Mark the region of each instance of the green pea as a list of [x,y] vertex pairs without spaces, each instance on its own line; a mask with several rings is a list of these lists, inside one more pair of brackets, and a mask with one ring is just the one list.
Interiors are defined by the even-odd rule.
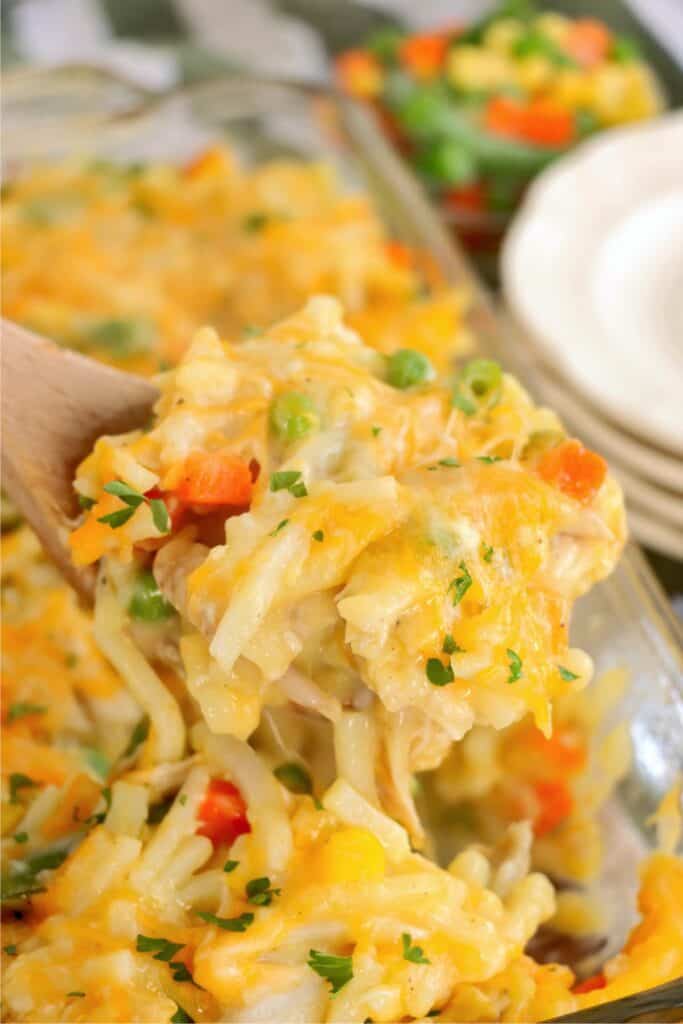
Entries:
[[425,355],[412,349],[399,349],[388,358],[387,365],[387,381],[392,387],[403,390],[419,384],[431,377],[433,372],[431,364]]
[[319,417],[314,404],[310,397],[304,393],[294,392],[287,392],[274,399],[270,408],[270,425],[277,436],[286,441],[297,441],[319,427]]
[[450,101],[444,89],[437,86],[419,86],[413,88],[406,96],[401,98],[396,109],[396,115],[403,129],[408,135],[420,138],[428,138],[440,133],[444,125],[448,121],[450,110]]
[[452,396],[453,405],[461,410],[468,416],[474,415],[481,406],[493,407],[499,399],[502,385],[502,369],[497,362],[485,359],[474,359],[467,363],[455,383]]
[[87,349],[98,348],[106,351],[113,357],[123,359],[147,353],[151,350],[155,341],[155,331],[153,326],[148,320],[133,318],[112,318],[97,320],[90,323],[83,332],[80,348]]
[[173,607],[163,596],[153,575],[150,570],[143,570],[137,577],[134,588],[128,607],[129,614],[136,620],[149,623],[161,622],[169,618],[174,612]]
[[366,48],[381,62],[387,64],[391,64],[395,63],[401,44],[406,37],[405,33],[394,27],[388,26],[377,30],[371,35],[366,44]]
[[459,140],[452,138],[442,138],[427,144],[423,148],[417,159],[417,168],[428,178],[440,185],[455,187],[471,183],[477,176],[477,165],[471,153]]
[[641,59],[642,54],[638,43],[632,38],[625,36],[617,36],[613,41],[611,48],[610,57],[615,61],[621,63],[626,63]]

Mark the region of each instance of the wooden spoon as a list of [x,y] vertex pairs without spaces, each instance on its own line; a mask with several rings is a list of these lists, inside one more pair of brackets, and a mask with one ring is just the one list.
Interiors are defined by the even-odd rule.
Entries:
[[148,419],[159,393],[153,384],[142,378],[116,370],[57,345],[6,320],[1,320],[2,361],[2,484],[9,497],[31,526],[66,579],[86,601],[92,602],[95,573],[93,568],[78,569],[73,565],[67,540],[78,506],[73,484],[75,468],[99,436],[124,432],[142,426]]

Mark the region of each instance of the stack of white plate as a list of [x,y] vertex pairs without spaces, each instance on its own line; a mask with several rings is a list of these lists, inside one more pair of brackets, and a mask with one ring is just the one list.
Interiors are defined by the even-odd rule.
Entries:
[[605,456],[625,489],[632,531],[644,545],[683,560],[683,113],[675,113],[644,125],[611,132],[586,144],[548,170],[534,183],[505,241],[502,263],[505,298],[526,344],[534,347],[542,397],[555,407],[573,433]]

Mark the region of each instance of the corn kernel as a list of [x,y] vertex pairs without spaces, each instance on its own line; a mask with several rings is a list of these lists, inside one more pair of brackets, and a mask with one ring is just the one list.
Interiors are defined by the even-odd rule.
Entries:
[[553,78],[554,72],[553,66],[549,59],[540,55],[526,57],[517,63],[516,68],[517,83],[525,92],[533,94],[541,92],[549,86]]
[[320,851],[318,864],[321,880],[329,884],[379,880],[385,875],[385,854],[381,843],[369,830],[359,827],[348,827],[335,832],[327,841]]
[[513,46],[524,32],[524,26],[519,20],[512,18],[503,18],[495,21],[487,30],[484,36],[484,46],[488,49],[504,56],[509,54]]
[[572,24],[571,20],[564,16],[557,13],[550,12],[539,15],[535,20],[534,26],[537,30],[549,39],[561,46],[565,43],[568,37]]
[[455,48],[449,58],[447,72],[450,81],[457,87],[471,91],[488,90],[514,84],[515,79],[513,66],[509,60],[500,54],[474,46],[461,46]]

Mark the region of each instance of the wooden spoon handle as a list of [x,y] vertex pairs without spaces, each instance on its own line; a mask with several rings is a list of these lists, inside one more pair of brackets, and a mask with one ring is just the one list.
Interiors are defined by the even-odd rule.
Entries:
[[46,340],[8,321],[2,320],[2,463],[3,487],[35,532],[66,578],[86,600],[92,600],[94,573],[73,567],[67,541],[72,518],[78,510],[73,484],[73,474],[78,463],[102,434],[126,432],[146,423],[158,394],[156,388],[146,380],[105,366]]

